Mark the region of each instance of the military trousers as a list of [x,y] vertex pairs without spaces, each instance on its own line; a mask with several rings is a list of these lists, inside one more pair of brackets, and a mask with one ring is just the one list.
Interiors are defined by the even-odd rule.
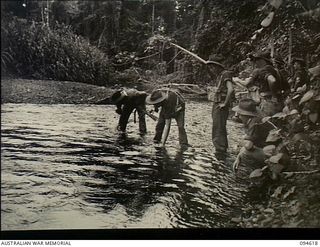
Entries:
[[[186,111],[182,110],[178,112],[174,118],[176,120],[178,128],[179,136],[179,142],[181,146],[188,145],[188,141],[187,134],[185,128],[185,112]],[[160,142],[162,138],[162,135],[164,130],[165,124],[165,120],[164,115],[161,110],[159,117],[156,127],[156,133],[154,139],[155,141]]]
[[125,104],[123,107],[122,112],[120,116],[119,123],[118,125],[120,130],[124,132],[126,131],[126,129],[128,122],[130,116],[132,112],[136,109],[138,114],[139,120],[139,129],[140,133],[146,133],[147,131],[146,125],[145,114],[146,109],[145,105],[132,106],[132,105]]
[[229,113],[229,108],[230,107],[226,106],[222,108],[219,107],[219,103],[215,103],[213,104],[212,113],[212,139],[216,152],[226,152],[228,148],[227,130],[226,126]]

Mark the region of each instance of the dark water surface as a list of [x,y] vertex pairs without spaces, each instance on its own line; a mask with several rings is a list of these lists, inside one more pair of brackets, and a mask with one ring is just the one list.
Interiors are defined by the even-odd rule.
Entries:
[[233,149],[242,135],[241,126],[228,121],[231,154],[225,165],[214,158],[211,137],[211,104],[190,102],[187,106],[186,125],[189,141],[192,147],[184,151],[179,150],[177,135],[177,126],[173,124],[166,149],[155,148],[152,141],[155,124],[151,119],[147,119],[148,133],[145,137],[138,134],[138,125],[130,119],[127,135],[121,135],[115,130],[118,118],[114,106],[6,104],[2,105],[1,122],[1,230],[44,229],[84,229],[127,228],[218,227],[228,227],[233,226],[231,219],[242,206],[246,189],[234,176],[229,166],[234,159]]

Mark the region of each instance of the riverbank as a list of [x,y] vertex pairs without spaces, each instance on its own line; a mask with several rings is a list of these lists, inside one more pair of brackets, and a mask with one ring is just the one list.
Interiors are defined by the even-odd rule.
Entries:
[[[38,80],[26,79],[7,79],[1,78],[1,103],[20,103],[43,104],[109,104],[109,98],[116,89],[120,87],[120,84],[113,87],[109,87],[97,86],[84,83],[65,81]],[[207,100],[207,92],[195,85],[187,84],[170,84],[171,87],[176,88],[178,87],[183,95],[187,98],[200,99]],[[149,92],[158,87],[160,84],[150,82],[146,83],[138,83],[134,85],[139,90],[143,90]],[[163,86],[167,86],[169,84],[163,84]]]
[[115,89],[96,86],[83,83],[60,81],[40,80],[18,79],[5,79],[1,78],[1,103],[21,103],[44,104],[94,104],[109,97]]

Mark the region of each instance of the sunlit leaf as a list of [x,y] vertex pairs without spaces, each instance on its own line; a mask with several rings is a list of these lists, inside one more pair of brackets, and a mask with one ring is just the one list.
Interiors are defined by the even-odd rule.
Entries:
[[314,123],[316,123],[318,119],[318,113],[310,113],[309,116],[310,121]]
[[285,106],[282,111],[284,113],[288,114],[290,111],[288,106]]
[[277,153],[279,154],[270,157],[269,160],[271,163],[278,164],[284,154],[282,153]]
[[280,186],[276,188],[274,192],[271,196],[271,197],[278,198],[282,191],[283,187],[284,186]]
[[257,35],[255,33],[251,38],[251,40],[255,40],[257,37]]
[[261,177],[262,175],[263,174],[261,169],[257,169],[252,172],[250,174],[249,178],[252,178]]
[[274,210],[272,208],[268,208],[266,209],[262,212],[269,213],[274,213]]
[[302,140],[307,140],[311,138],[309,138],[303,133],[298,133],[294,135],[292,139],[293,142],[301,141]]
[[274,129],[276,130],[271,130],[269,133],[268,138],[267,136],[266,142],[275,142],[281,139],[280,131],[282,130],[278,130]]
[[275,114],[271,117],[276,118],[283,118],[288,115],[283,112],[279,112]]
[[267,145],[269,146],[265,146],[263,149],[263,151],[268,157],[272,156],[276,149],[276,146],[274,145]]
[[261,26],[263,27],[267,27],[270,26],[271,23],[274,17],[275,13],[273,11],[271,12],[270,12],[266,18],[261,22]]
[[316,96],[314,98],[315,101],[320,101],[320,94]]
[[300,106],[301,104],[306,102],[310,100],[313,96],[315,94],[314,90],[309,90],[309,91],[305,93],[303,97],[301,99],[299,103]]
[[284,1],[282,0],[268,0],[269,4],[275,8],[278,9],[282,3]]
[[303,116],[304,115],[308,115],[311,111],[310,109],[306,108],[305,107],[302,111]]
[[305,83],[302,87],[298,87],[296,91],[297,93],[301,93],[305,92],[307,88],[306,84]]
[[270,120],[272,118],[269,116],[262,118],[261,122],[262,120],[262,123],[264,123]]
[[284,194],[283,199],[285,199],[293,193],[295,192],[295,188],[297,187],[293,186],[291,189]]
[[299,114],[298,110],[295,109],[291,110],[288,114],[288,115],[292,115]]

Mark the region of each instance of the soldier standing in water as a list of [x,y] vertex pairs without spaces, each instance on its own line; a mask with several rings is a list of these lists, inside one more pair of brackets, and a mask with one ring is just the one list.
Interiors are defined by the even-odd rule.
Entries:
[[226,126],[230,108],[233,97],[234,87],[233,89],[232,76],[233,75],[232,71],[226,70],[224,66],[220,63],[211,61],[206,62],[209,74],[213,79],[217,73],[219,75],[217,85],[217,90],[214,96],[214,101],[212,111],[212,139],[216,152],[216,156],[225,155],[228,148],[227,130]]

